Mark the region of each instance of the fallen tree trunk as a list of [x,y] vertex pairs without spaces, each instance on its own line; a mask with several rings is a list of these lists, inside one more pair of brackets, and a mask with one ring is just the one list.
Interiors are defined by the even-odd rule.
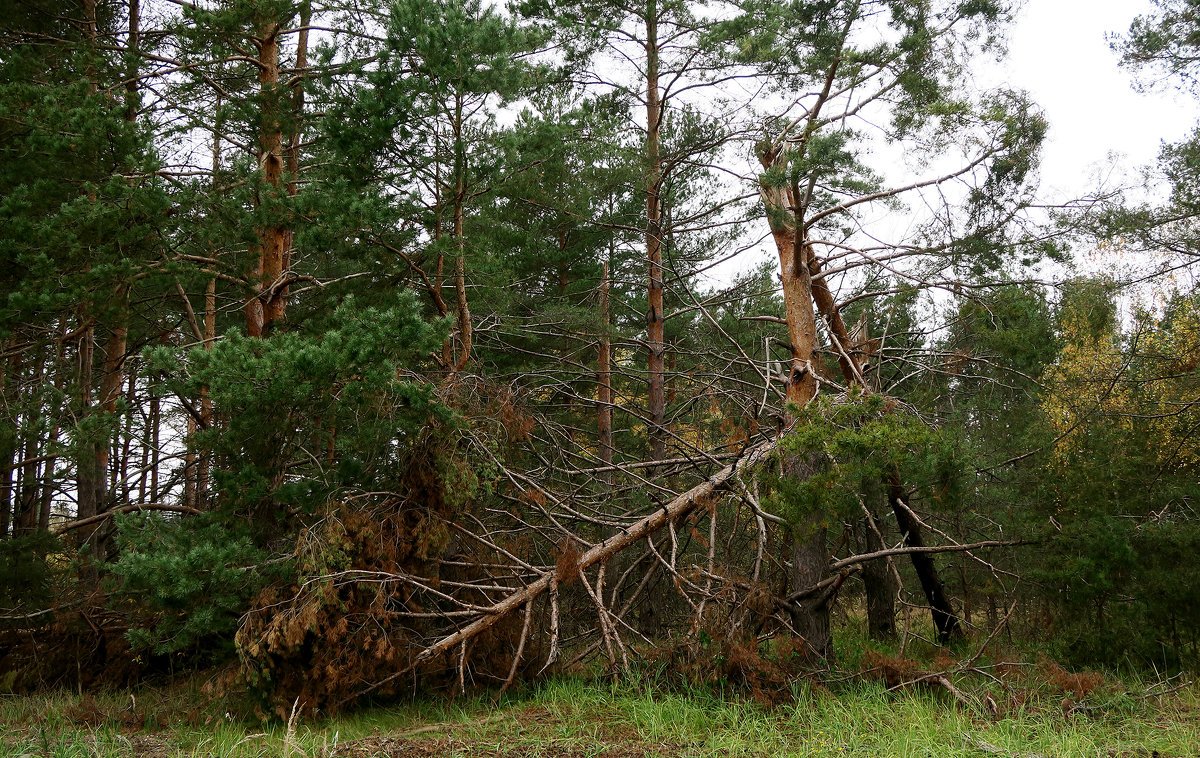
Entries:
[[442,638],[419,653],[409,665],[338,703],[337,707],[369,693],[410,672],[422,663],[437,657],[470,640],[501,621],[510,613],[523,607],[554,587],[561,580],[568,580],[577,573],[604,562],[630,546],[639,542],[668,524],[686,516],[722,490],[742,471],[758,464],[773,452],[776,446],[775,441],[764,441],[750,448],[738,461],[724,468],[704,482],[679,495],[656,511],[587,550],[570,569],[571,577],[559,577],[556,570],[545,573],[540,579],[509,595],[483,612],[481,617],[457,631]]

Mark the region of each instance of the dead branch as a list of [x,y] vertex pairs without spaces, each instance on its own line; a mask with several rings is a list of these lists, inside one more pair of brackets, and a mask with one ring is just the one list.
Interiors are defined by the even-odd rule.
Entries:
[[521,634],[517,650],[514,656],[512,664],[509,673],[502,686],[497,697],[505,692],[510,687],[514,680],[524,651],[529,634],[534,603],[530,602],[525,605],[526,610]]
[[830,571],[836,571],[846,567],[891,556],[914,554],[924,554],[967,551],[990,547],[1002,547],[1019,546],[1029,544],[1026,540],[1008,540],[1004,541],[988,541],[966,544],[891,548],[870,553],[852,556],[833,562],[830,566]]
[[199,515],[204,512],[192,507],[171,505],[165,504],[151,503],[149,504],[134,504],[117,507],[91,517],[62,524],[51,529],[52,535],[59,536],[70,531],[97,523],[120,513],[151,511],[173,512],[191,515]]
[[[601,563],[667,525],[672,523],[706,503],[709,498],[726,488],[738,473],[759,463],[772,453],[776,446],[774,441],[767,441],[750,448],[742,458],[718,472],[707,480],[678,496],[654,512],[596,545],[580,556],[575,570],[581,571]],[[422,663],[444,654],[458,645],[464,644],[501,621],[510,613],[528,603],[550,589],[551,584],[566,577],[556,577],[554,570],[545,572],[541,578],[490,607],[480,618],[455,632],[444,637],[418,654],[408,666],[370,685],[337,703],[338,708],[351,700],[369,693],[408,673]]]

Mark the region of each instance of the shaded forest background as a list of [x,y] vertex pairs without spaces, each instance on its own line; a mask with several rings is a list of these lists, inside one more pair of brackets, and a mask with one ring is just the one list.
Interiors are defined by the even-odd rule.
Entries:
[[[1006,633],[1070,665],[1191,668],[1199,656],[1200,291],[1194,285],[1200,142],[1167,145],[1146,187],[1098,188],[1086,197],[1048,200],[1038,190],[1038,155],[1048,124],[1024,92],[980,87],[972,71],[1001,54],[1013,4],[1000,0],[819,0],[806,3],[572,0],[339,1],[3,0],[0,20],[0,689],[128,683],[169,671],[224,666],[224,686],[250,692],[267,712],[342,709],[369,695],[493,686],[592,663],[618,674],[652,666],[757,686],[789,667],[836,665],[839,630],[858,627],[880,642],[954,645]],[[1194,95],[1196,21],[1186,1],[1164,0],[1114,45],[1147,82]]]

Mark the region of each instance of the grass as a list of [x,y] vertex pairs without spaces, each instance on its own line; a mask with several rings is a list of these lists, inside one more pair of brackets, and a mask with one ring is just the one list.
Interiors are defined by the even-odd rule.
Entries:
[[856,756],[876,758],[1023,756],[1110,758],[1200,755],[1200,692],[1194,686],[1155,698],[1129,697],[1119,687],[1102,696],[1090,696],[1091,709],[1067,716],[1053,697],[1035,698],[995,720],[955,704],[934,689],[887,692],[881,683],[865,682],[837,685],[837,691],[801,684],[784,706],[764,707],[748,700],[699,691],[684,692],[565,679],[546,682],[493,704],[490,700],[424,701],[366,709],[333,719],[289,726],[239,719],[203,702],[193,687],[129,692],[110,692],[93,698],[68,693],[0,698],[0,755],[64,758],[113,758],[131,756],[158,758],[335,758],[403,758],[487,756],[531,758],[634,757],[728,757]]

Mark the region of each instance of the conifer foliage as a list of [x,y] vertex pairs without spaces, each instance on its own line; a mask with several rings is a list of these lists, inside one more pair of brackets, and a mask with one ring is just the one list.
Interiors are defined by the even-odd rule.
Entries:
[[[1037,180],[1046,119],[1024,92],[977,87],[972,67],[1001,51],[1013,4],[999,0],[820,0],[809,2],[370,0],[25,0],[0,3],[0,668],[6,688],[125,682],[186,666],[222,666],[222,688],[249,694],[264,717],[347,708],[366,696],[497,687],[585,661],[625,674],[653,660],[681,675],[703,669],[757,688],[767,639],[789,659],[769,671],[776,685],[802,668],[837,664],[839,626],[861,622],[881,644],[916,633],[944,645],[1018,625],[1065,659],[1196,665],[1199,583],[1178,579],[1196,544],[1198,293],[1156,271],[1110,280],[1042,276],[1068,266],[1071,241],[1158,255],[1169,273],[1188,269],[1195,255],[1195,144],[1164,148],[1170,200],[1047,219]],[[1193,87],[1189,4],[1162,0],[1119,46],[1129,65],[1155,68]],[[1153,304],[1128,307],[1150,287]]]

